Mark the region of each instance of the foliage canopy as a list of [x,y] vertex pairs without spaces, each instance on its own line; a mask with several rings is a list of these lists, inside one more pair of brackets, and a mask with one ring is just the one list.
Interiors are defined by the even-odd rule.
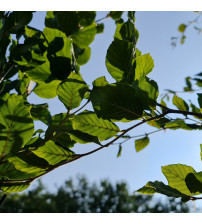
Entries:
[[[120,157],[123,143],[132,138],[128,133],[133,129],[145,123],[158,129],[153,132],[169,129],[201,130],[202,110],[202,94],[197,92],[198,105],[186,102],[171,90],[167,91],[173,94],[172,103],[177,109],[168,108],[166,103],[169,99],[167,94],[159,100],[158,84],[149,78],[149,73],[153,70],[154,62],[150,54],[143,54],[136,47],[139,35],[135,25],[135,12],[128,12],[127,22],[121,18],[123,12],[109,12],[105,17],[115,20],[116,28],[113,40],[106,53],[106,66],[109,73],[114,79],[114,83],[109,83],[105,77],[100,77],[93,81],[93,89],[82,77],[80,67],[88,62],[92,51],[89,46],[93,41],[95,36],[104,31],[104,24],[95,21],[96,12],[47,12],[44,31],[42,31],[28,25],[32,18],[34,12],[0,12],[0,19],[0,151],[0,189],[6,193],[22,191],[30,186],[32,181],[50,172],[58,167],[94,153],[118,141],[119,147],[118,155]],[[180,164],[173,164],[161,168],[168,181],[168,185],[157,181],[148,183],[142,188],[137,191],[146,194],[152,194],[156,192],[174,197],[180,197],[183,201],[196,200],[195,195],[202,194],[202,172],[197,172],[191,167]],[[28,97],[33,92],[42,98],[53,98],[57,96],[66,108],[66,113],[61,113],[51,116],[47,104],[29,104]],[[75,154],[73,145],[78,144],[96,143],[98,147],[91,151],[81,154]],[[193,83],[201,88],[202,84],[201,73],[192,78],[187,77],[185,91],[193,91]],[[148,133],[135,141],[136,151],[142,151],[149,143]],[[34,123],[37,119],[47,125],[47,130],[34,130]],[[124,130],[120,130],[118,122],[127,122],[129,127]],[[169,114],[181,114],[185,118],[169,118]],[[92,103],[92,111],[85,110],[85,105]],[[179,31],[184,33],[185,27],[180,26]],[[132,120],[135,124],[129,125]],[[189,118],[194,116],[194,120]]]

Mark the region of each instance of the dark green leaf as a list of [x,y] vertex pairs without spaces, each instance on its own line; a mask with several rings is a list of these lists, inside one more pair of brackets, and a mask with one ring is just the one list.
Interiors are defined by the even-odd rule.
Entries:
[[196,172],[198,173],[194,172],[196,173],[191,173],[187,174],[187,175],[185,179],[186,185],[189,190],[193,196],[194,195],[201,194],[202,192],[202,172]]
[[119,152],[118,150],[117,158],[121,156],[122,150],[122,146],[123,145],[119,144]]
[[149,80],[149,78],[142,76],[138,79],[136,79],[132,86],[136,91],[139,97],[142,101],[144,104],[145,109],[155,108],[156,106],[156,102],[158,95],[158,86],[156,82],[152,80]]
[[71,59],[67,57],[58,56],[56,57],[52,56],[54,57],[49,56],[50,66],[51,75],[53,79],[57,79],[62,80],[66,79],[68,77],[72,70]]
[[198,102],[201,110],[202,112],[202,93],[197,93],[198,97]]
[[184,32],[187,26],[184,24],[180,24],[178,28],[178,31],[182,33]]
[[[123,40],[115,39],[111,44],[108,49],[107,51],[106,62],[106,66],[108,71],[115,80],[120,81],[123,79],[127,79],[127,77],[129,74],[130,71],[131,75],[135,76],[135,72],[133,68],[133,64],[135,60],[134,57],[134,45],[131,43],[127,41]],[[132,82],[134,79],[133,77],[133,79]]]
[[78,13],[79,23],[80,25],[86,27],[84,26],[88,26],[91,25],[94,21],[96,16],[96,12],[94,11],[79,11]]
[[109,14],[112,19],[116,20],[120,19],[123,13],[123,11],[110,11],[110,13]]
[[156,192],[156,193],[160,193],[165,195],[169,197],[174,197],[178,198],[179,197],[183,198],[187,198],[187,195],[186,195],[175,189],[169,186],[164,184],[163,182],[156,181],[154,182],[149,182],[144,186],[146,187],[141,188],[138,190],[137,191],[137,192],[145,194],[152,194]]
[[137,119],[141,117],[143,112],[143,108],[142,104],[140,100],[137,96],[135,89],[126,84],[110,84],[112,85],[108,85],[101,87],[95,87],[91,93],[90,98],[93,105],[93,107],[98,117],[101,117],[105,119],[112,119],[120,121],[126,121],[133,120]]

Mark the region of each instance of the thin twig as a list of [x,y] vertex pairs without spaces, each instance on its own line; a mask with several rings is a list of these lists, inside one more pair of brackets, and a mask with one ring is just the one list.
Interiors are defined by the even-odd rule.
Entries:
[[7,194],[3,194],[3,195],[0,200],[0,207],[1,207],[7,196]]

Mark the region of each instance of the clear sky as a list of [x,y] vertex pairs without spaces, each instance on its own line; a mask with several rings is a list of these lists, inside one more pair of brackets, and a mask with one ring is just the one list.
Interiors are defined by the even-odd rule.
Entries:
[[[123,145],[122,157],[116,158],[118,146],[111,146],[96,153],[59,168],[41,178],[46,185],[48,189],[55,191],[55,186],[60,186],[64,181],[70,177],[75,178],[78,173],[84,175],[91,181],[96,181],[107,178],[112,181],[127,181],[132,192],[143,186],[148,181],[153,181],[157,180],[167,182],[161,171],[161,166],[179,163],[189,165],[194,167],[196,171],[202,171],[202,166],[200,156],[200,147],[201,139],[198,131],[169,130],[164,133],[160,132],[150,136],[150,144],[145,149],[138,153],[135,151],[134,140],[129,141]],[[193,20],[197,15],[192,12],[144,12],[136,11],[136,26],[140,34],[139,41],[137,47],[143,53],[150,53],[154,60],[155,66],[149,77],[155,80],[159,86],[160,94],[165,93],[165,89],[182,90],[185,84],[184,78],[198,73],[202,71],[202,35],[198,35],[193,27],[187,30],[187,38],[184,45],[178,44],[176,48],[171,47],[171,37],[179,35],[177,28],[179,24]],[[108,81],[113,82],[105,66],[105,58],[107,49],[112,41],[115,30],[115,22],[110,19],[104,21],[105,28],[103,34],[97,34],[94,41],[91,45],[92,52],[90,61],[86,65],[81,67],[81,72],[85,81],[90,85],[95,78],[105,75]],[[65,112],[65,109],[58,99],[48,100],[41,100],[32,92],[29,101],[36,103],[49,102],[52,115],[58,113]],[[36,12],[31,25],[42,29],[44,25],[45,12]],[[146,124],[131,132],[132,135],[137,135],[154,130]],[[76,151],[82,153],[96,147],[92,144],[90,145],[78,145],[75,147]],[[191,99],[196,102],[196,95],[178,94],[185,99]],[[108,12],[97,12],[97,19],[102,18]],[[37,122],[37,127],[41,127]]]

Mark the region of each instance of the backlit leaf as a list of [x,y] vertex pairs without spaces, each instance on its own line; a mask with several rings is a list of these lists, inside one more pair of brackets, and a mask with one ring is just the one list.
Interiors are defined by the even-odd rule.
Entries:
[[175,95],[174,94],[173,100],[172,100],[174,105],[180,110],[184,111],[188,111],[189,109],[189,107],[187,103],[181,98]]
[[145,54],[140,56],[136,58],[136,62],[135,75],[135,79],[137,79],[141,76],[143,76],[147,75],[153,70],[154,66],[154,62],[152,58],[149,53],[147,54]]
[[79,106],[83,98],[86,91],[87,91],[88,87],[80,75],[73,73],[71,73],[67,79],[58,86],[57,93],[59,98],[61,102],[63,102],[67,109],[70,110]]
[[72,159],[75,154],[75,153],[69,150],[70,151],[65,150],[61,147],[57,145],[52,141],[51,140],[47,142],[46,143],[44,146],[38,148],[38,149],[31,151],[39,157],[43,158],[44,159],[51,165],[55,165],[62,161],[67,161]]
[[135,89],[134,89],[128,85],[124,84],[113,84],[109,85],[106,85],[102,87],[97,87],[93,89],[90,96],[91,102],[92,100],[93,107],[98,117],[101,117],[105,119],[112,119],[121,121],[125,121],[134,120],[141,117],[143,112],[143,109],[142,104],[140,100],[137,96]]
[[32,118],[30,114],[30,112],[24,104],[23,98],[14,94],[9,97],[7,101],[2,104],[0,108],[0,123],[6,127],[5,129],[1,130],[0,137],[0,157],[1,157],[11,152],[17,151],[31,138],[33,133],[34,133],[34,126]]
[[118,127],[113,123],[107,120],[103,120],[102,118],[98,118],[96,114],[92,112],[88,111],[84,111],[78,115],[75,115],[72,120],[73,129],[78,130],[91,135],[96,136],[98,137],[100,141],[102,141],[112,137],[120,131]]
[[169,186],[170,186],[178,190],[184,194],[189,195],[191,195],[191,193],[187,187],[186,182],[185,184],[185,179],[187,175],[187,174],[191,173],[195,173],[195,170],[191,167],[186,165],[178,164],[172,164],[174,165],[163,166],[162,169],[163,174],[164,174],[168,181]]
[[137,140],[135,140],[135,148],[137,152],[138,152],[145,148],[149,143],[149,138],[147,137],[142,138]]

